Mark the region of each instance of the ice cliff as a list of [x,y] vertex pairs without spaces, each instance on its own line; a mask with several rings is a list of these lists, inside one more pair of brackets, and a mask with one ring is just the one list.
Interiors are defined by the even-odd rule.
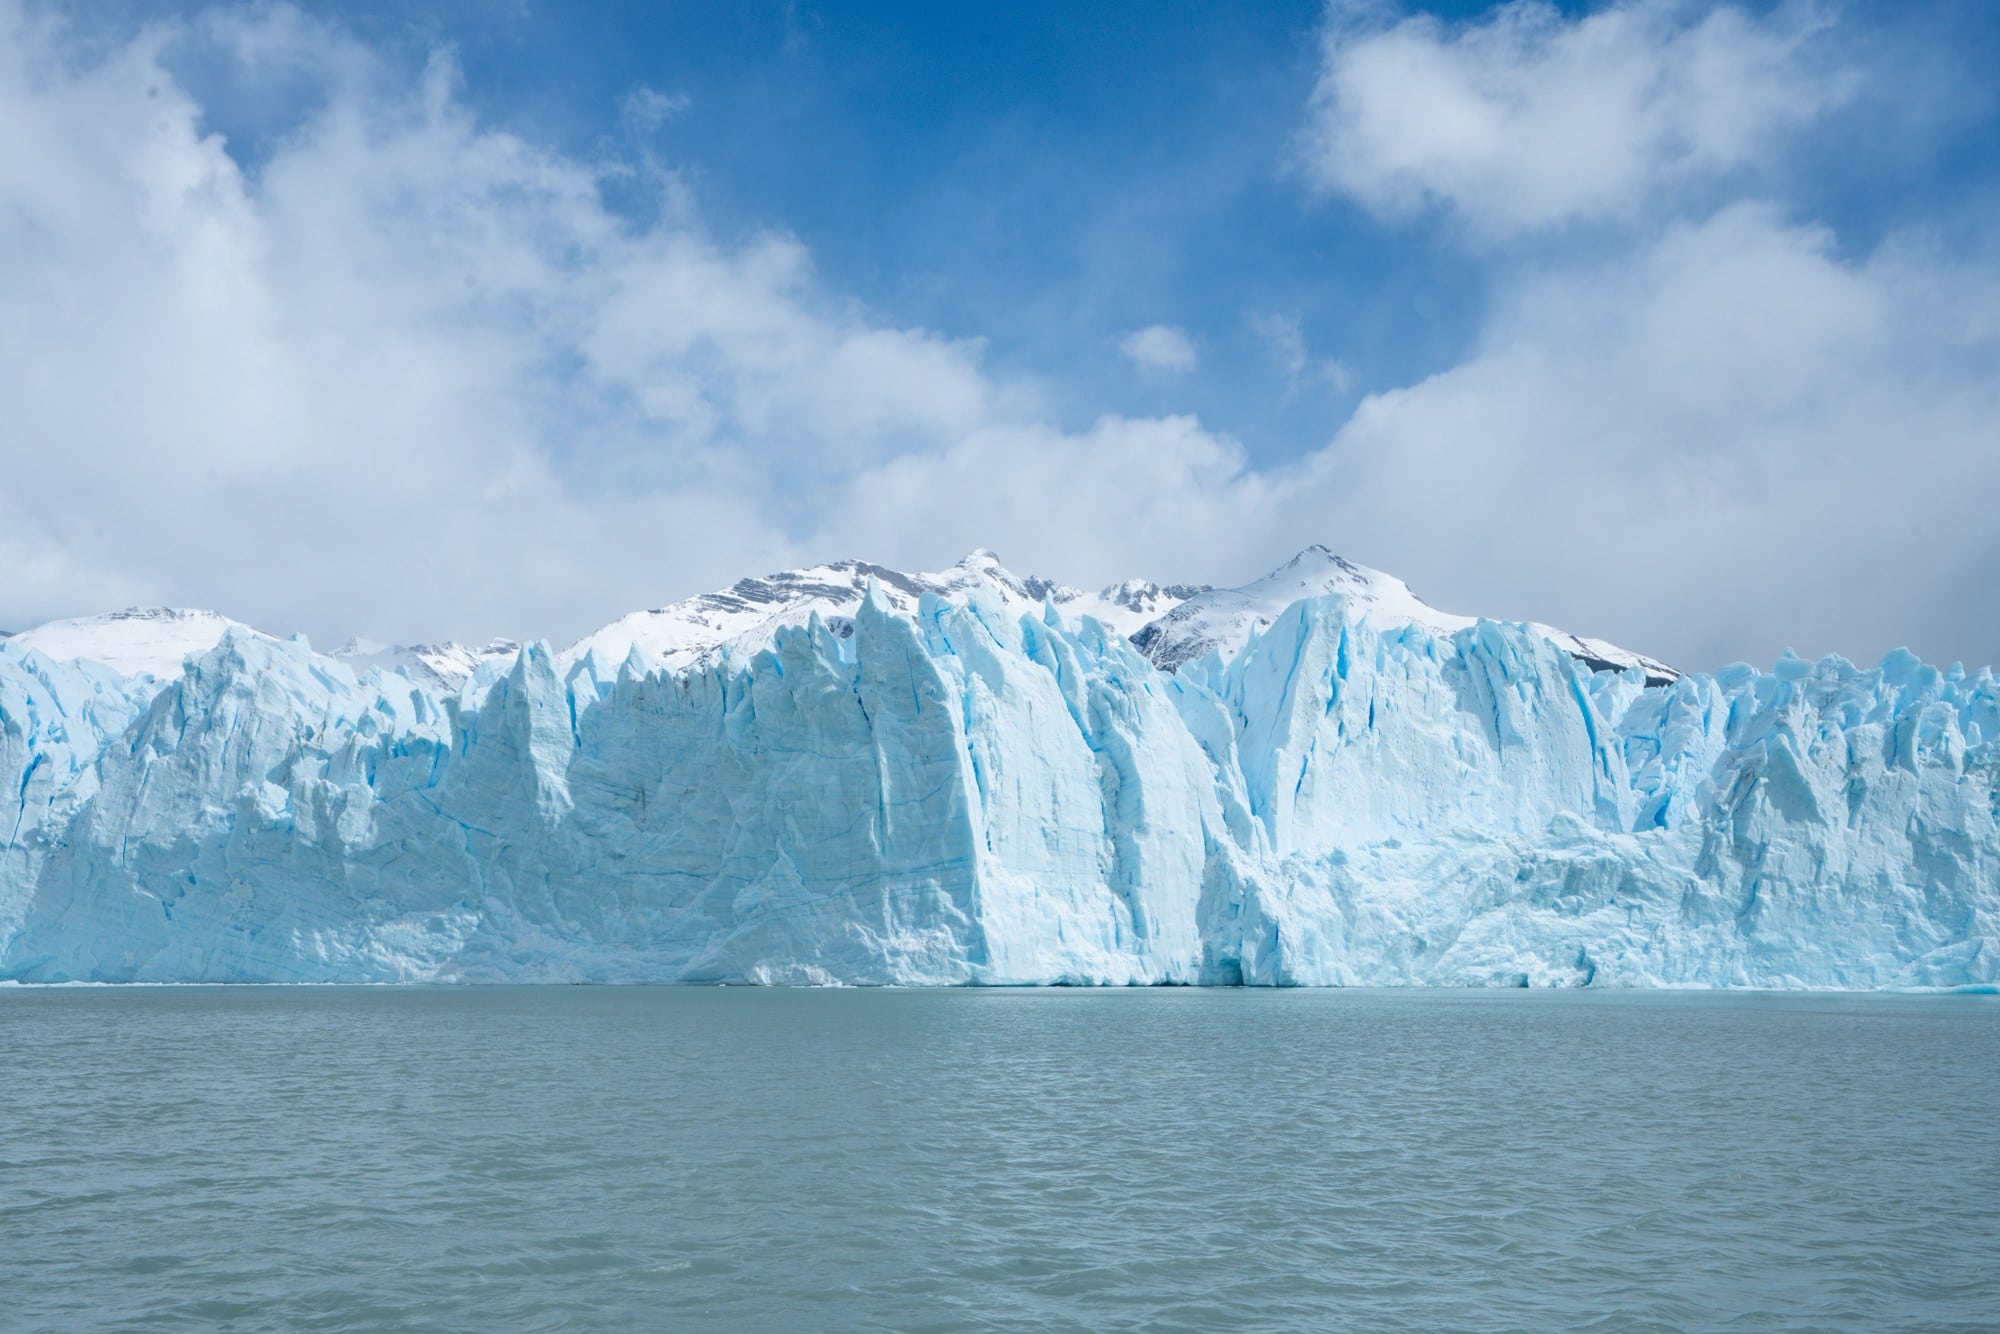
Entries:
[[[164,685],[0,639],[0,863],[0,976],[23,980],[587,980],[828,982],[1960,986],[2000,982],[2000,692],[1989,672],[1940,671],[1901,653],[1867,670],[1837,659],[1674,676],[1630,655],[1624,669],[1555,631],[1479,620],[1439,627],[1346,589],[1247,614],[1171,673],[1103,621],[979,586],[940,592],[867,577],[838,625],[817,607],[767,633],[683,667],[651,660],[639,635],[615,661],[600,643],[559,655],[540,643],[485,663],[458,689],[232,626]],[[1199,603],[1205,590],[1175,590],[1166,614]]]

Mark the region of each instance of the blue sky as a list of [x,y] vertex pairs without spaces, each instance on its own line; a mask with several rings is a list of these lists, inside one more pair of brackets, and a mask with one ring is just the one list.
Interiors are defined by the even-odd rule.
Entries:
[[[990,367],[1048,378],[1067,421],[1085,425],[1101,412],[1200,412],[1266,459],[1316,446],[1359,397],[1361,374],[1390,385],[1448,362],[1472,331],[1477,268],[1452,250],[1377,224],[1301,189],[1292,139],[1318,64],[1320,5],[1023,6],[1000,13],[937,5],[634,4],[591,9],[478,1],[438,6],[414,21],[399,4],[323,8],[416,74],[434,50],[451,49],[464,75],[463,100],[483,119],[579,156],[649,154],[684,176],[712,233],[740,241],[775,226],[799,236],[826,282],[893,321],[986,340]],[[1208,374],[1183,378],[1141,374],[1117,349],[1129,331],[1164,321],[1192,331]],[[298,108],[210,103],[212,122],[251,160]],[[1320,358],[1338,358],[1353,378],[1293,377],[1272,346],[1272,323],[1295,320]],[[618,206],[646,219],[656,200],[639,187],[608,192]],[[678,103],[652,126],[632,101],[650,93]]]
[[[2000,479],[2000,263],[1991,221],[2000,202],[2000,14],[1985,4],[1199,4],[1008,7],[835,4],[431,5],[59,7],[0,0],[0,90],[18,133],[0,143],[0,234],[16,281],[14,494],[0,493],[0,619],[16,623],[144,600],[200,604],[319,637],[578,633],[616,615],[767,568],[845,555],[932,567],[988,545],[1017,567],[1087,584],[1133,575],[1236,582],[1316,540],[1400,574],[1445,608],[1551,621],[1699,666],[1791,648],[1869,657],[1905,641],[1932,658],[2000,659],[1999,530],[1981,500]],[[141,498],[105,503],[112,478]]]
[[[1485,266],[1433,225],[1385,226],[1362,209],[1304,188],[1296,158],[1300,113],[1318,72],[1325,6],[1315,3],[1036,4],[993,9],[933,4],[641,3],[587,7],[462,0],[412,20],[403,4],[324,7],[415,71],[435,49],[453,50],[464,74],[464,99],[484,120],[580,155],[650,153],[685,175],[711,231],[739,239],[776,226],[799,236],[828,283],[895,321],[988,340],[988,365],[1051,378],[1072,426],[1100,414],[1195,411],[1267,461],[1314,449],[1369,388],[1391,388],[1453,364],[1479,329]],[[1962,188],[1962,172],[1991,184],[2000,165],[2000,141],[1979,71],[2000,67],[2000,26],[1987,5],[1841,7],[1828,46],[1906,45],[1898,59],[1943,65],[1947,88],[1923,133],[1868,141],[1876,117],[1915,113],[1916,88],[1876,89],[1802,145],[1781,194],[1858,247],[1872,245],[1885,228],[1971,204],[1965,225],[1978,225],[1989,190]],[[1161,322],[1193,333],[1206,374],[1164,380],[1138,372],[1116,349],[1124,333]],[[1272,323],[1295,319],[1312,356],[1339,361],[1347,377],[1293,376],[1273,346]],[[630,103],[642,89],[684,103],[649,130]],[[272,118],[252,108],[229,133],[249,149]],[[1419,12],[1475,21],[1491,4],[1425,4]],[[651,197],[612,193],[643,218]]]

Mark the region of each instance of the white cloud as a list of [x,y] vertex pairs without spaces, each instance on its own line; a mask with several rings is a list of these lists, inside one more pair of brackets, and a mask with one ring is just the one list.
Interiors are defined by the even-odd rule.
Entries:
[[[120,42],[80,41],[0,0],[0,313],[1,627],[140,601],[215,606],[259,624],[327,639],[579,633],[628,610],[809,559],[856,555],[924,567],[994,543],[1025,564],[1106,581],[1149,568],[1206,569],[1181,538],[1246,494],[1239,451],[1186,420],[1105,421],[1073,434],[1042,422],[1034,388],[984,370],[981,343],[888,324],[817,281],[805,247],[779,232],[727,246],[708,236],[668,177],[659,221],[638,226],[606,206],[599,185],[647,166],[578,161],[476,122],[448,56],[409,77],[340,30],[285,7],[222,11]],[[308,107],[247,172],[175,68],[241,62],[240,76]],[[1158,536],[1129,541],[1106,520]]]
[[[1611,245],[1494,271],[1496,302],[1475,347],[1454,368],[1369,399],[1308,458],[1259,470],[1240,446],[1185,418],[1050,425],[1033,388],[987,370],[980,342],[895,326],[824,286],[799,242],[778,232],[727,245],[708,235],[666,178],[659,221],[639,226],[604,204],[602,168],[480,125],[464,107],[448,60],[413,80],[337,30],[278,7],[160,29],[92,57],[0,0],[0,626],[145,600],[207,606],[314,637],[578,633],[627,610],[805,560],[851,555],[922,567],[989,545],[1020,567],[1073,580],[1247,578],[1315,540],[1405,575],[1444,607],[1561,622],[1698,666],[1783,646],[1873,654],[1906,637],[1931,656],[2000,659],[2000,534],[1987,511],[2000,485],[2000,266],[1897,234],[1858,254],[1774,206],[1662,207]],[[262,78],[310,84],[309,111],[247,172],[173,69],[188,54],[253,62]],[[1788,119],[1717,111],[1726,128],[1668,136],[1637,115],[1629,190],[1544,194],[1514,220],[1602,215],[1719,161]],[[1512,41],[1529,68],[1582,78],[1594,66],[1566,55],[1588,25],[1670,12],[1652,4],[1609,11]],[[1483,209],[1518,176],[1503,162],[1424,174],[1424,198]],[[1646,28],[1674,71],[1714,15]],[[1281,321],[1266,330],[1281,364],[1317,373],[1301,328]],[[1458,30],[1380,24],[1346,43],[1423,38],[1449,54]],[[1781,12],[1743,23],[1752,55],[1801,20]],[[1644,67],[1627,26],[1599,36]]]
[[1153,325],[1131,332],[1120,343],[1120,352],[1140,370],[1151,373],[1184,374],[1194,371],[1199,366],[1199,353],[1192,339],[1184,329],[1169,325]]
[[1304,138],[1307,173],[1316,184],[1391,217],[1433,207],[1449,209],[1478,232],[1505,234],[1581,220],[1633,216],[1657,201],[1664,190],[1743,169],[1764,160],[1787,132],[1841,100],[1851,84],[1815,61],[1812,40],[1825,22],[1811,3],[1786,3],[1761,14],[1681,0],[1624,0],[1572,21],[1545,0],[1512,0],[1473,22],[1452,25],[1430,16],[1395,17],[1381,5],[1335,6],[1326,28],[1323,61]]
[[1214,580],[1222,569],[1249,576],[1270,558],[1270,536],[1258,526],[1271,513],[1275,497],[1267,480],[1250,469],[1241,447],[1206,431],[1191,417],[1136,420],[1107,415],[1086,431],[1069,433],[1030,423],[992,425],[935,452],[913,452],[854,475],[837,494],[826,531],[831,549],[918,553],[985,545],[1022,567],[1072,580],[1100,585],[1138,574],[1162,580]]
[[[808,487],[989,424],[1023,396],[981,371],[978,344],[886,326],[818,286],[803,248],[780,234],[722,247],[679,213],[640,229],[606,209],[593,168],[477,124],[461,103],[448,59],[411,83],[341,33],[283,7],[155,29],[93,61],[48,24],[0,3],[0,315],[0,401],[8,404],[0,519],[9,561],[0,625],[131,601],[203,602],[276,627],[408,636],[514,630],[564,636],[624,610],[798,557],[818,520]],[[254,60],[262,77],[310,79],[318,104],[249,176],[171,70],[186,55]]]
[[[1320,75],[1303,130],[1313,179],[1393,221],[1426,210],[1446,210],[1478,245],[1492,299],[1475,345],[1454,367],[1364,400],[1328,447],[1273,484],[1272,531],[1296,533],[1316,521],[1356,555],[1398,571],[1443,604],[1576,626],[1702,667],[1739,656],[1766,660],[1784,647],[1871,657],[1905,641],[1937,659],[2000,660],[2000,592],[1984,574],[2000,555],[1988,498],[2000,487],[1999,266],[1993,253],[1954,252],[1908,228],[1861,247],[1757,194],[1781,183],[1792,141],[1861,84],[1869,63],[1815,4],[1754,9],[1688,0],[1623,0],[1571,19],[1539,0],[1516,0],[1465,24],[1411,16],[1365,0],[1329,10]],[[1616,220],[1587,246],[1533,244],[1553,226]],[[1274,347],[1301,364],[1305,345],[1280,327]]]
[[1707,666],[1736,656],[1767,660],[1784,647],[1871,657],[1906,641],[1936,658],[2000,659],[2000,596],[1982,575],[2000,555],[1990,498],[2000,491],[2000,323],[2000,272],[1895,238],[1861,260],[1842,259],[1824,229],[1788,223],[1767,207],[1741,206],[1670,229],[1627,254],[1538,272],[1509,283],[1477,349],[1461,364],[1417,384],[1367,399],[1328,449],[1291,482],[1274,527],[1295,531],[1315,517],[1360,553],[1467,607],[1570,624]]

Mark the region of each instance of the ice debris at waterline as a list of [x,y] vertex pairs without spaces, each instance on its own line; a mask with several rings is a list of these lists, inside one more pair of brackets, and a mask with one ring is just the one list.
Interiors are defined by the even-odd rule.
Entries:
[[560,659],[542,644],[490,658],[455,690],[420,672],[363,667],[233,625],[171,680],[48,658],[27,635],[0,641],[0,782],[17,807],[0,815],[0,977],[22,980],[565,980],[702,982],[1978,986],[2000,981],[2000,690],[1989,672],[1938,671],[1901,652],[1871,670],[1835,658],[1699,675],[1615,663],[1544,627],[1391,615],[1351,587],[1297,601],[1168,674],[1105,622],[1007,596],[983,581],[896,596],[870,574],[840,625],[809,607],[804,626],[774,622],[755,652],[728,648],[684,669],[590,651]]

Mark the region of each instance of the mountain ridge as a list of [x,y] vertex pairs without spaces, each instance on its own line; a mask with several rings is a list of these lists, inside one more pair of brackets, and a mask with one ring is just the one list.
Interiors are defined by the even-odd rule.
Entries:
[[[1095,591],[1009,570],[990,549],[979,548],[945,570],[911,573],[853,558],[742,579],[728,587],[620,616],[553,654],[565,673],[588,665],[594,675],[609,679],[634,655],[644,669],[681,672],[767,647],[779,628],[806,625],[815,614],[843,639],[871,584],[879,587],[888,609],[912,616],[926,594],[961,602],[983,588],[1013,614],[1040,613],[1046,604],[1074,622],[1090,616],[1133,644],[1154,664],[1169,673],[1210,653],[1232,656],[1290,604],[1305,597],[1346,596],[1372,625],[1413,624],[1445,636],[1475,624],[1478,618],[1439,611],[1417,597],[1402,581],[1313,544],[1262,578],[1235,588],[1129,579]],[[132,607],[116,612],[52,621],[14,633],[10,641],[58,661],[95,660],[123,674],[162,683],[179,674],[185,661],[213,647],[230,628],[275,640],[283,638],[212,610]],[[324,655],[361,672],[373,666],[449,692],[463,689],[486,664],[504,665],[520,653],[522,641],[498,637],[479,647],[444,640],[393,646],[357,639]],[[1655,658],[1537,623],[1531,627],[1593,670],[1640,669],[1657,684],[1680,674]]]

